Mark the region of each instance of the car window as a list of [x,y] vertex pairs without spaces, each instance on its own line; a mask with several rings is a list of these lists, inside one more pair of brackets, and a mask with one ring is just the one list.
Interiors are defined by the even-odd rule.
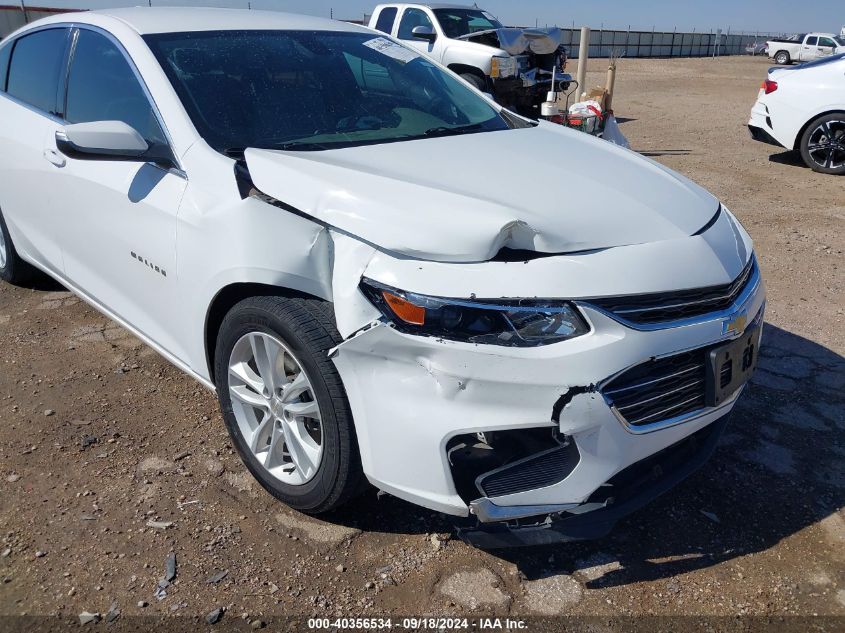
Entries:
[[814,46],[818,45],[818,37],[816,36],[809,36],[806,41],[806,45],[810,46]]
[[390,34],[397,14],[397,8],[393,7],[389,7],[381,10],[375,28],[380,31]]
[[453,39],[474,33],[502,28],[502,24],[498,20],[488,13],[478,9],[468,8],[455,8],[451,9],[434,9],[435,14],[446,36]]
[[412,35],[412,31],[415,27],[420,26],[428,27],[433,29],[433,25],[429,17],[423,10],[414,8],[408,8],[403,15],[399,27],[397,35],[399,39],[421,41]]
[[460,134],[488,132],[511,129],[496,109],[451,73],[444,71],[415,50],[372,32],[265,31],[213,31],[152,34],[143,36],[179,96],[199,134],[216,150],[238,158],[247,147],[302,151],[315,151]]
[[136,129],[148,142],[167,143],[149,99],[122,51],[107,38],[99,33],[85,29],[80,29],[68,78],[65,118],[71,123],[80,123],[98,121],[121,121]]
[[0,48],[0,92],[5,91],[6,89],[6,81],[9,62],[12,48],[11,44],[8,44]]
[[819,46],[828,47],[834,47],[836,46],[835,42],[831,39],[826,37],[821,37],[819,40]]
[[57,114],[57,96],[67,41],[68,29],[49,29],[23,36],[14,42],[7,80],[7,93],[28,104],[45,112]]

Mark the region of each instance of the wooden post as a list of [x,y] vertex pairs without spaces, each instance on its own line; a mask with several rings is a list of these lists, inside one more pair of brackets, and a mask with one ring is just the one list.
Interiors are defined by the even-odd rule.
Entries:
[[612,103],[615,84],[616,68],[616,59],[612,57],[607,73],[607,78],[605,90],[605,95],[603,107],[604,111],[612,111]]
[[582,27],[579,52],[579,60],[578,64],[577,77],[579,101],[581,100],[582,96],[586,91],[586,85],[587,64],[589,56],[590,27]]

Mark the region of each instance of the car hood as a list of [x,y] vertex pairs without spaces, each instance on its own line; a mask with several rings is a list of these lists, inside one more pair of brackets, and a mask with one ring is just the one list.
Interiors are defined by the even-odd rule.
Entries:
[[675,239],[692,235],[704,227],[718,210],[718,202],[712,195],[682,176],[634,152],[560,126],[543,122],[535,127],[322,151],[296,152],[247,148],[244,158],[256,189],[320,222],[395,254],[433,261],[454,262],[488,261],[504,247],[543,253],[567,253]]

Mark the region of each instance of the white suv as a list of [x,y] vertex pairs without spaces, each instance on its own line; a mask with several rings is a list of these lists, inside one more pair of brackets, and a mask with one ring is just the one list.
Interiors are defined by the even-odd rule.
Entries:
[[[218,394],[225,422],[246,465],[267,490],[294,508],[313,513],[331,510],[370,484],[403,499],[466,519],[464,535],[479,545],[546,542],[604,534],[618,518],[675,484],[706,458],[756,363],[765,297],[750,238],[733,215],[706,191],[667,169],[632,152],[555,125],[533,122],[508,112],[431,60],[386,36],[364,28],[311,18],[255,11],[138,8],[57,16],[29,25],[0,43],[0,277],[18,283],[35,267],[48,273]],[[502,171],[501,155],[528,157]]]

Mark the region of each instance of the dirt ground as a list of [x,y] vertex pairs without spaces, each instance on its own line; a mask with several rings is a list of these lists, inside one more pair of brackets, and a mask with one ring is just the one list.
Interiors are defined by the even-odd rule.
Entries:
[[[845,179],[814,174],[790,154],[751,141],[744,126],[769,62],[760,58],[620,61],[616,110],[633,148],[687,175],[715,193],[740,218],[754,239],[769,294],[764,359],[711,463],[678,488],[622,522],[607,539],[574,545],[487,553],[454,539],[448,518],[373,492],[322,523],[286,509],[259,488],[236,457],[217,411],[216,398],[117,326],[48,281],[29,289],[0,286],[0,616],[54,615],[73,623],[83,611],[105,614],[115,605],[124,621],[136,615],[203,618],[216,607],[226,610],[221,624],[244,621],[258,625],[284,615],[552,615],[845,616],[845,343],[843,277]],[[176,577],[156,595],[170,553],[176,554]],[[603,80],[603,74],[590,72],[590,86]],[[590,70],[602,71],[607,62],[595,61]],[[821,620],[834,628],[845,620]]]

